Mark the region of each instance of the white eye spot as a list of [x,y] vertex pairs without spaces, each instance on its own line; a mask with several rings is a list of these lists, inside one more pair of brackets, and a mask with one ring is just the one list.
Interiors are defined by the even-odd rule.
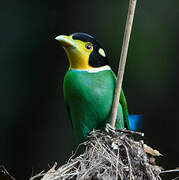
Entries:
[[106,56],[104,51],[101,47],[98,51],[100,55],[102,55],[104,58]]

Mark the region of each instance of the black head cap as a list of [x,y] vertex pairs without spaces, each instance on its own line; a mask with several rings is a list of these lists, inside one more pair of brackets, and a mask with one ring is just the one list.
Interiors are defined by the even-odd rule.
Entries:
[[107,59],[106,56],[101,55],[99,52],[100,47],[102,49],[103,49],[102,47],[97,40],[93,39],[95,38],[85,33],[74,33],[72,34],[71,34],[73,39],[76,40],[80,40],[84,42],[88,42],[92,43],[93,47],[93,51],[91,53],[89,57],[89,65],[93,67],[99,67],[104,66],[109,64]]

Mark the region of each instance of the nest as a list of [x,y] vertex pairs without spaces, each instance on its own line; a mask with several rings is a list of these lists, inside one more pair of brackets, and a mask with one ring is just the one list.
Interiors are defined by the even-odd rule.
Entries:
[[[143,143],[143,141],[138,141],[134,140],[134,135],[128,132],[122,132],[120,131],[113,133],[100,130],[96,130],[91,132],[89,136],[89,140],[82,144],[85,144],[85,149],[84,153],[77,157],[73,159],[71,159],[64,165],[55,170],[56,164],[45,174],[41,180],[90,180],[159,180],[161,179],[159,175],[161,171],[161,168],[155,164],[155,160],[153,155],[161,155],[158,151],[154,150],[148,146]],[[40,174],[30,180],[43,175]]]

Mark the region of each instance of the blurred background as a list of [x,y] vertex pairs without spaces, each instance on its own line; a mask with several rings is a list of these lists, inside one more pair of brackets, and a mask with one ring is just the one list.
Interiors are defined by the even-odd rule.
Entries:
[[[65,1],[53,0],[48,2],[42,1],[19,0],[10,2],[6,1],[2,2],[0,8],[0,26],[1,36],[0,47],[0,164],[5,166],[10,173],[18,180],[23,180],[43,170],[46,170],[57,161],[59,166],[66,162],[75,149],[74,140],[71,127],[63,97],[62,87],[64,74],[68,68],[68,62],[64,51],[58,42],[53,39],[58,35],[63,34],[69,34],[75,32],[85,32],[92,35],[101,42],[108,56],[112,69],[117,72],[128,6],[128,1],[124,0],[102,1],[103,0],[91,1]],[[130,114],[136,114],[137,113],[143,115],[143,131],[145,135],[144,139],[147,144],[160,151],[164,156],[157,158],[157,163],[167,169],[179,167],[179,87],[178,54],[179,40],[179,0],[167,1],[169,0],[157,1],[153,0],[147,1],[142,1],[138,0],[130,44],[123,86],[128,103]],[[172,173],[169,177],[176,177]]]

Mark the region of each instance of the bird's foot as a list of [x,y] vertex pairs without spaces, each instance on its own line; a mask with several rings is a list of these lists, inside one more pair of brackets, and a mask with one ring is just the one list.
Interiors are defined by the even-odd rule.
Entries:
[[109,123],[107,123],[105,129],[108,133],[109,132],[115,133],[115,131],[116,129],[112,127]]

